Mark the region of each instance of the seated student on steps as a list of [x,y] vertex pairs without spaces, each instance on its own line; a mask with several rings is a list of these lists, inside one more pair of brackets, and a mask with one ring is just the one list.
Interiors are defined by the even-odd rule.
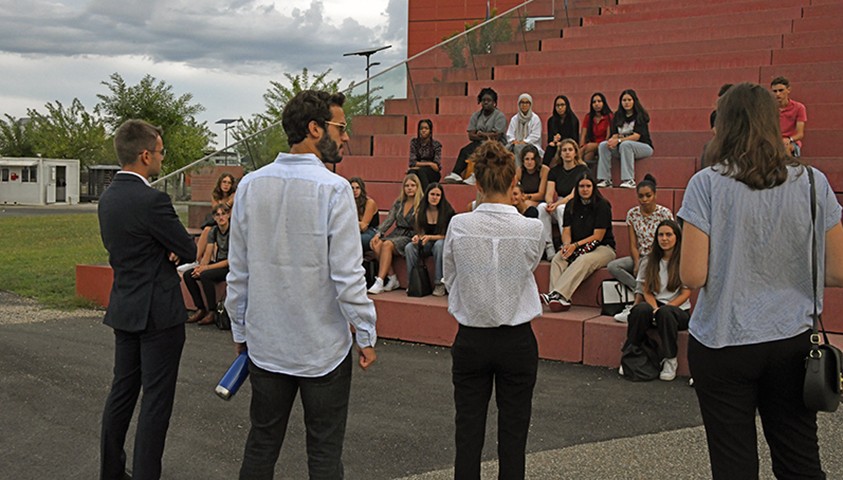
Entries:
[[[378,275],[373,285],[369,288],[368,293],[377,294],[399,288],[399,281],[393,270],[392,261],[395,254],[403,256],[405,252],[404,248],[411,240],[414,234],[415,213],[418,209],[422,194],[419,189],[420,181],[415,174],[407,174],[403,181],[401,193],[392,206],[387,217],[379,227],[370,244],[372,249],[378,257],[379,268]],[[393,224],[395,228],[387,235]]]
[[477,100],[482,108],[473,114],[470,119],[467,130],[470,143],[460,150],[452,173],[443,179],[443,183],[459,183],[464,181],[469,184],[474,184],[473,164],[468,161],[472,153],[486,140],[492,140],[503,141],[507,126],[505,115],[497,108],[498,94],[492,89],[487,87],[482,89],[478,95]]
[[[655,240],[656,229],[661,221],[673,219],[673,215],[669,208],[656,204],[656,179],[648,173],[636,188],[639,205],[632,208],[627,213],[626,220],[629,234],[630,256],[616,259],[609,263],[607,267],[611,275],[635,293],[635,304],[643,300],[640,283],[635,279],[646,264],[647,257],[653,247]],[[626,322],[628,314],[632,307],[631,305],[613,317],[619,322]]]
[[549,293],[541,295],[541,299],[554,313],[570,309],[572,296],[580,284],[595,271],[606,266],[615,256],[615,242],[612,230],[612,221],[611,204],[601,195],[594,179],[586,171],[579,179],[572,199],[565,208],[562,237],[563,247],[553,258],[551,262]]
[[[679,330],[687,330],[690,317],[690,289],[681,282],[679,270],[682,234],[680,226],[673,220],[668,219],[660,222],[657,227],[656,242],[648,256],[648,260],[641,269],[638,276],[643,292],[643,301],[633,307],[628,317],[627,336],[626,343],[634,345],[641,345],[647,335],[649,329],[654,328],[658,330],[660,341],[659,353],[662,360],[662,368],[659,378],[668,382],[675,378],[677,366],[677,338]],[[622,369],[618,372],[623,375]]]

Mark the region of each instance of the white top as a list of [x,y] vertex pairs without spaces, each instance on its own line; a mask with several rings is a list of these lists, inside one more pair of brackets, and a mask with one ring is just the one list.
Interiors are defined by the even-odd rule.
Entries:
[[[663,258],[659,262],[659,281],[660,291],[656,292],[652,292],[657,302],[664,304],[668,303],[677,297],[682,292],[682,287],[676,290],[667,290],[668,280],[668,260]],[[645,285],[645,281],[646,261],[640,269],[636,281],[641,285]],[[677,307],[683,310],[689,310],[691,307],[690,296],[685,302]]]
[[514,206],[492,203],[482,203],[472,212],[457,215],[451,220],[445,239],[443,258],[444,281],[449,291],[449,311],[460,324],[471,327],[492,328],[504,325],[515,326],[528,322],[543,313],[533,272],[541,259],[544,246],[541,220],[523,217]]
[[329,171],[314,154],[289,155],[281,153],[273,163],[245,176],[238,185],[231,218],[226,307],[231,319],[234,342],[246,342],[251,360],[265,370],[296,376],[311,377],[323,376],[336,368],[348,355],[352,342],[349,324],[355,326],[357,343],[361,347],[374,346],[376,341],[374,304],[367,296],[356,207],[350,185],[347,180]]
[[[540,156],[543,155],[543,150],[541,146],[542,128],[542,123],[538,115],[533,112],[529,125],[529,133],[523,140],[527,143],[531,144],[536,147],[539,151]],[[508,143],[512,143],[516,138],[516,132],[520,115],[516,114],[510,120],[506,134],[506,139]]]

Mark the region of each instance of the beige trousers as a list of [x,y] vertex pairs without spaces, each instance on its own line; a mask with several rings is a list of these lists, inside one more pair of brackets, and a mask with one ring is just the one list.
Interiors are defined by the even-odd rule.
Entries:
[[566,300],[570,300],[577,287],[590,275],[597,270],[606,266],[616,257],[615,251],[608,246],[600,245],[591,252],[577,257],[573,263],[569,264],[562,256],[562,249],[554,256],[551,263],[550,278],[550,292],[555,291],[561,294]]

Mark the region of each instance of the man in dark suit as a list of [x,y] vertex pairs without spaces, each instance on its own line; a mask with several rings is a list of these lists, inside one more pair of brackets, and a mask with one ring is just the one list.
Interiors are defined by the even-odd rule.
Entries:
[[187,315],[175,266],[182,259],[190,260],[196,258],[195,244],[182,225],[168,195],[150,187],[148,178],[159,174],[165,153],[160,129],[140,120],[127,120],[115,133],[114,146],[122,168],[100,199],[98,211],[101,234],[115,276],[104,323],[115,330],[115,358],[113,383],[103,412],[101,442],[101,480],[131,478],[125,471],[126,456],[124,448],[125,438],[141,388],[143,392],[134,445],[133,474],[135,479],[159,479],[161,472],[161,459],[173,404],[179,363],[185,338],[184,323]]

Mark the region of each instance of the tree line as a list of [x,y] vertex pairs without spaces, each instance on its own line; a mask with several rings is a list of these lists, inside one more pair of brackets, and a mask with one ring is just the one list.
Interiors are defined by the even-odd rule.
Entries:
[[[206,109],[194,100],[191,93],[177,95],[166,81],[147,75],[134,85],[128,85],[119,73],[113,73],[107,81],[100,82],[108,92],[97,95],[98,103],[89,111],[77,97],[68,106],[57,100],[46,104],[42,110],[28,109],[26,118],[16,118],[6,113],[0,120],[0,155],[8,157],[36,157],[78,159],[83,166],[117,163],[112,143],[113,133],[126,119],[141,118],[164,129],[164,142],[167,147],[167,161],[164,165],[164,173],[180,168],[215,150],[213,143],[215,135],[204,121],[198,121],[195,117]],[[339,92],[341,79],[329,79],[331,69],[312,77],[305,67],[299,75],[284,74],[288,84],[270,80],[270,86],[263,95],[265,110],[242,119],[233,130],[233,138],[237,141],[263,130],[279,121],[287,101],[300,91],[310,88]],[[272,128],[237,146],[238,153],[249,160],[245,166],[256,168],[272,161],[278,152],[289,150],[283,128]],[[366,93],[347,96],[345,107],[348,118],[366,114]],[[383,101],[377,94],[377,86],[370,97],[372,115],[382,113]]]

